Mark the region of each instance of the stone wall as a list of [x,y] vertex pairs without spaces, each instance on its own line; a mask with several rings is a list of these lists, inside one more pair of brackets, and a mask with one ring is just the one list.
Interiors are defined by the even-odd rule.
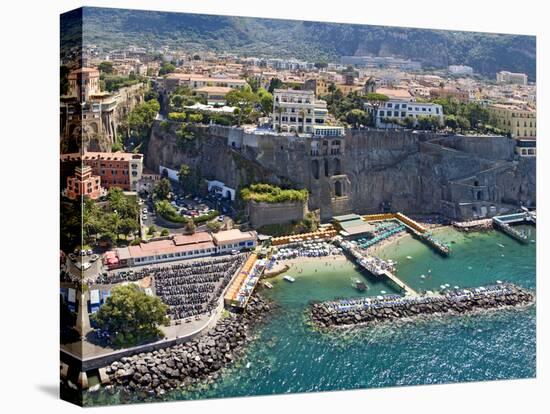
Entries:
[[250,223],[253,227],[258,228],[265,225],[289,223],[299,221],[305,218],[308,211],[306,202],[296,202],[270,203],[249,201],[247,205],[248,214]]

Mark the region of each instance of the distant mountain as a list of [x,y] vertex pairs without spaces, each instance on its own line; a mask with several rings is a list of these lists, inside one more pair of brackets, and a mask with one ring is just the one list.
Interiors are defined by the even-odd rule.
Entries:
[[341,55],[353,55],[396,56],[420,61],[426,67],[443,68],[453,64],[465,64],[473,67],[475,71],[494,79],[496,71],[505,70],[528,73],[530,79],[534,81],[536,74],[536,41],[535,36],[495,34],[350,24],[346,24],[223,16],[100,8],[84,8],[84,44],[94,44],[114,48],[132,45],[147,47],[176,46],[191,51],[210,50],[251,56],[292,57],[311,61],[338,60]]

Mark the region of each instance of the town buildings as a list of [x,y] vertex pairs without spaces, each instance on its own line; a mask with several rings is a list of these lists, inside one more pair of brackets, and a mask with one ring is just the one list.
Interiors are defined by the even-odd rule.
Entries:
[[272,119],[273,119],[272,127],[282,132],[301,132],[312,133],[314,125],[324,125],[328,113],[327,106],[325,101],[316,99],[313,91],[308,90],[274,89],[274,99]]

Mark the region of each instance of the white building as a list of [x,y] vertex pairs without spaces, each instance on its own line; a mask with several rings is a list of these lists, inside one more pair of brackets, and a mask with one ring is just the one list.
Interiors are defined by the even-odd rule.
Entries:
[[272,119],[272,128],[280,130],[282,132],[301,132],[312,133],[314,125],[324,125],[326,117],[328,113],[327,106],[325,101],[316,99],[314,91],[307,90],[275,89]]
[[444,120],[443,110],[441,105],[432,103],[421,103],[412,101],[390,100],[381,105],[378,109],[376,117],[376,126],[381,127],[385,126],[384,119],[387,118],[393,118],[403,120],[407,118],[411,118],[415,120],[415,124],[420,116],[431,116],[439,118],[441,126],[443,124]]
[[451,65],[447,68],[451,74],[460,75],[470,75],[474,72],[472,67],[464,65]]
[[208,192],[211,192],[217,195],[220,195],[225,198],[229,199],[233,202],[235,200],[236,190],[233,188],[226,186],[223,182],[216,180],[207,181],[208,187]]
[[528,75],[523,73],[514,73],[507,71],[501,71],[496,74],[496,79],[497,83],[511,83],[521,85],[527,85],[528,79]]

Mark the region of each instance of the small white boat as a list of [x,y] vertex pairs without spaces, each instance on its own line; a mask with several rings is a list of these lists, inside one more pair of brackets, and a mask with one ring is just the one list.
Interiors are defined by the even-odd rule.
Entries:
[[498,243],[498,247],[499,246],[502,248],[506,247],[503,245],[504,244]]
[[387,292],[385,290],[381,290],[380,294],[381,293],[382,294],[386,294]]
[[421,279],[425,279],[426,277],[423,273],[420,277]]
[[292,283],[295,282],[295,278],[289,275],[286,275],[282,278],[285,280]]
[[497,280],[496,283],[498,284],[502,284],[502,281],[501,280]]
[[459,287],[460,286],[456,285],[455,284],[454,289],[459,289]]
[[274,288],[272,287],[274,286],[270,283],[266,281],[265,282],[264,280],[263,285],[266,287],[270,289]]
[[406,256],[406,259],[411,260],[412,258],[412,256]]

